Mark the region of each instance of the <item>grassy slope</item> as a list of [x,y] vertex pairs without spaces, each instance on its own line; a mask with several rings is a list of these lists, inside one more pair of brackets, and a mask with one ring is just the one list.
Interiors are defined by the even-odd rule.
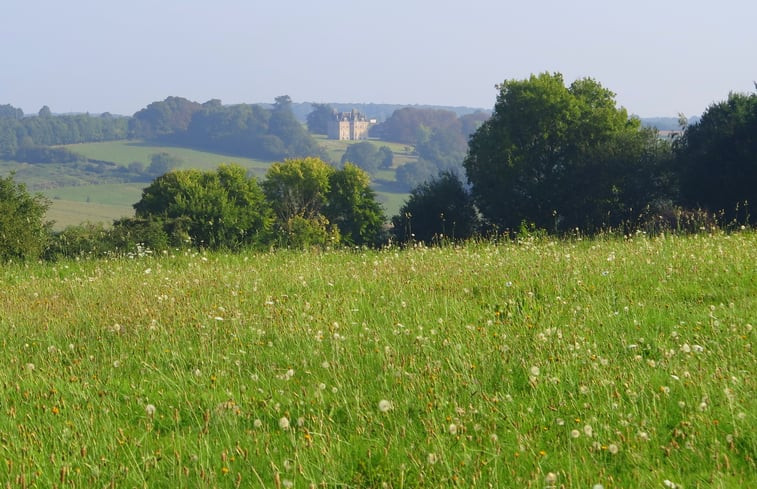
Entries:
[[[127,183],[121,184],[97,183],[97,175],[83,175],[62,165],[33,165],[15,162],[1,162],[0,175],[15,171],[17,180],[26,184],[32,191],[40,191],[53,200],[48,219],[56,221],[55,228],[59,229],[86,221],[103,221],[108,223],[117,218],[132,215],[132,205],[139,200],[143,184]],[[256,177],[263,178],[271,162],[168,146],[156,146],[138,141],[115,141],[111,142],[77,144],[65,146],[91,159],[108,161],[123,165],[137,161],[147,165],[152,154],[166,152],[181,158],[184,162],[183,168],[212,169],[223,163],[236,163],[251,170]],[[374,178],[374,187],[388,217],[397,214],[408,193],[396,188],[394,171],[381,171]],[[371,140],[377,146],[387,145],[395,154],[394,168],[418,159],[412,153],[412,148],[402,144]],[[342,141],[330,140],[323,136],[315,136],[318,143],[325,148],[332,161],[339,162],[346,148],[356,141]]]
[[295,487],[479,487],[664,487],[666,479],[684,488],[757,486],[757,412],[753,324],[757,315],[757,233],[738,234],[673,238],[507,244],[399,251],[198,255],[2,267],[0,271],[0,330],[4,339],[0,357],[4,415],[0,420],[5,462],[0,480],[49,487],[65,479],[71,487],[215,487],[278,487],[292,482]]

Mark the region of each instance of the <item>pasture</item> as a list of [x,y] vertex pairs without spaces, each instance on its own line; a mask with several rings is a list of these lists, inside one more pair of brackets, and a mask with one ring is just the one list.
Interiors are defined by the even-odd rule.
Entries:
[[299,487],[386,488],[437,487],[626,488],[743,488],[757,485],[757,407],[754,372],[757,307],[757,232],[746,231],[732,234],[556,240],[525,239],[518,242],[472,243],[459,247],[226,254],[179,252],[156,256],[139,249],[125,258],[7,265],[0,269],[0,306],[3,464],[0,482],[9,487]]

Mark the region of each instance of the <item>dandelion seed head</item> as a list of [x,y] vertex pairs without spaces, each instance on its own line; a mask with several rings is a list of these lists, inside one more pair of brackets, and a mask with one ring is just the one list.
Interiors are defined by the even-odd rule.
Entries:
[[253,423],[253,424],[255,428],[261,428],[262,426],[262,421],[259,419],[255,419]]
[[427,456],[427,462],[429,465],[433,465],[437,463],[438,459],[437,455],[434,453],[429,453]]
[[613,444],[610,444],[608,447],[608,452],[614,455],[618,453],[619,449],[617,445]]
[[458,428],[456,424],[453,423],[448,426],[448,430],[449,434],[454,436],[457,434],[458,430]]
[[583,431],[586,436],[591,437],[593,434],[593,429],[591,425],[588,424],[583,427]]
[[385,413],[393,409],[393,406],[391,401],[384,399],[382,399],[378,404],[378,408],[380,412]]
[[151,404],[147,404],[145,407],[145,411],[147,415],[147,416],[152,418],[155,415],[156,409],[155,405]]
[[290,426],[290,422],[288,418],[286,417],[282,417],[279,421],[279,427],[283,430],[288,430]]
[[575,439],[576,438],[580,437],[580,432],[576,429],[572,429],[570,433],[571,437]]
[[532,366],[530,369],[530,371],[531,375],[535,377],[539,375],[540,373],[540,368],[537,366]]

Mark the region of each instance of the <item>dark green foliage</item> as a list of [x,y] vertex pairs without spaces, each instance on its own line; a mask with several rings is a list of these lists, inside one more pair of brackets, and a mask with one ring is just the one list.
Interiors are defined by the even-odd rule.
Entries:
[[224,106],[218,101],[211,101],[204,104],[193,115],[185,130],[179,130],[165,137],[170,141],[201,149],[270,160],[312,156],[320,156],[324,153],[302,124],[295,119],[291,111],[291,102],[288,96],[281,96],[276,99],[273,109],[268,109],[258,105],[243,104]]
[[162,152],[151,155],[151,160],[146,172],[150,177],[157,177],[166,173],[174,169],[182,166],[183,160],[178,157],[165,152]]
[[[352,163],[364,171],[370,174],[374,174],[382,165],[387,157],[386,152],[382,152],[373,144],[366,141],[350,144],[340,160],[342,165],[348,162]],[[383,148],[389,149],[384,146]]]
[[688,208],[703,208],[712,212],[723,211],[726,219],[741,222],[757,223],[757,212],[752,211],[745,205],[754,206],[757,201],[757,94],[730,94],[727,100],[710,106],[697,123],[690,125],[676,145],[677,166],[680,177],[681,203]]
[[18,149],[13,157],[16,161],[28,163],[69,163],[85,161],[85,157],[66,148],[56,148],[41,146],[31,146]]
[[328,220],[337,226],[343,243],[349,245],[356,245],[377,246],[384,242],[384,228],[385,218],[383,210],[376,199],[376,194],[370,187],[370,180],[367,174],[359,168],[347,162],[342,170],[336,171],[330,175],[328,200],[324,213]]
[[[267,238],[270,225],[270,211],[261,189],[255,179],[247,177],[243,168],[235,165],[223,165],[214,172],[204,172],[196,170],[171,171],[159,177],[143,191],[141,200],[134,206],[137,218],[166,220],[164,228],[180,226],[192,244],[201,247],[235,249],[264,242]],[[170,234],[177,235],[181,230],[175,230]]]
[[379,166],[380,169],[392,169],[394,162],[394,154],[391,149],[387,146],[381,146],[378,151],[379,151],[381,159]]
[[155,139],[173,135],[184,131],[188,128],[194,113],[202,109],[202,105],[184,98],[171,96],[162,101],[151,103],[145,108],[135,113],[129,122],[129,138]]
[[422,158],[415,162],[407,163],[397,168],[396,173],[396,178],[397,182],[403,185],[409,190],[423,184],[433,178],[438,172],[437,167],[432,163]]
[[451,111],[438,109],[425,109],[408,107],[396,110],[389,119],[377,126],[375,130],[384,140],[410,144],[414,144],[417,139],[417,131],[422,126],[431,129],[447,129],[461,134],[462,126],[455,113]]
[[87,114],[54,116],[50,115],[26,117],[17,117],[22,113],[18,108],[15,116],[11,115],[13,111],[5,106],[8,117],[0,117],[0,158],[11,159],[20,149],[46,146],[125,139],[128,118],[114,117],[109,114],[103,114],[99,116],[91,116]]
[[413,189],[409,198],[400,210],[399,214],[392,218],[393,234],[399,242],[415,241],[430,243],[439,240],[453,240],[470,238],[478,229],[478,217],[470,195],[457,175],[451,172],[443,172],[437,177]]
[[4,118],[15,119],[19,119],[23,118],[24,114],[22,109],[16,108],[9,104],[0,105],[0,119]]
[[308,129],[311,133],[327,135],[328,131],[328,125],[330,121],[335,120],[336,112],[331,106],[324,104],[312,103],[312,111],[307,116],[307,125]]
[[47,243],[51,223],[43,220],[50,202],[40,195],[32,195],[27,192],[25,185],[16,183],[12,175],[4,178],[0,176],[0,261],[32,259],[36,259],[41,256]]
[[553,231],[563,231],[579,227],[587,232],[617,225],[637,216],[646,205],[669,194],[669,146],[657,138],[654,131],[640,129],[639,119],[629,118],[625,109],[616,107],[613,93],[591,79],[581,79],[566,87],[560,74],[545,73],[525,80],[508,80],[501,85],[494,113],[470,138],[468,155],[464,164],[476,204],[489,223],[504,229],[517,229],[523,221]]

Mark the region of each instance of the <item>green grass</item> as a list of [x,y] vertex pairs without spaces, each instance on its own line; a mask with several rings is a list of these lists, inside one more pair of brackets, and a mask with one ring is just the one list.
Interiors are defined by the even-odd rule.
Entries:
[[496,487],[657,488],[672,480],[678,487],[753,488],[757,483],[757,406],[754,377],[757,306],[757,232],[730,234],[562,242],[549,240],[409,250],[251,253],[236,255],[183,253],[94,261],[7,265],[0,269],[0,309],[3,466],[0,481],[12,487],[277,487]]
[[96,143],[87,143],[64,146],[72,151],[82,154],[91,159],[110,161],[122,165],[127,165],[136,161],[148,165],[152,154],[165,152],[182,159],[183,163],[182,168],[189,168],[205,170],[213,170],[223,163],[236,163],[252,171],[257,176],[262,178],[271,162],[235,156],[225,155],[172,146],[161,146],[146,142],[130,140]]

